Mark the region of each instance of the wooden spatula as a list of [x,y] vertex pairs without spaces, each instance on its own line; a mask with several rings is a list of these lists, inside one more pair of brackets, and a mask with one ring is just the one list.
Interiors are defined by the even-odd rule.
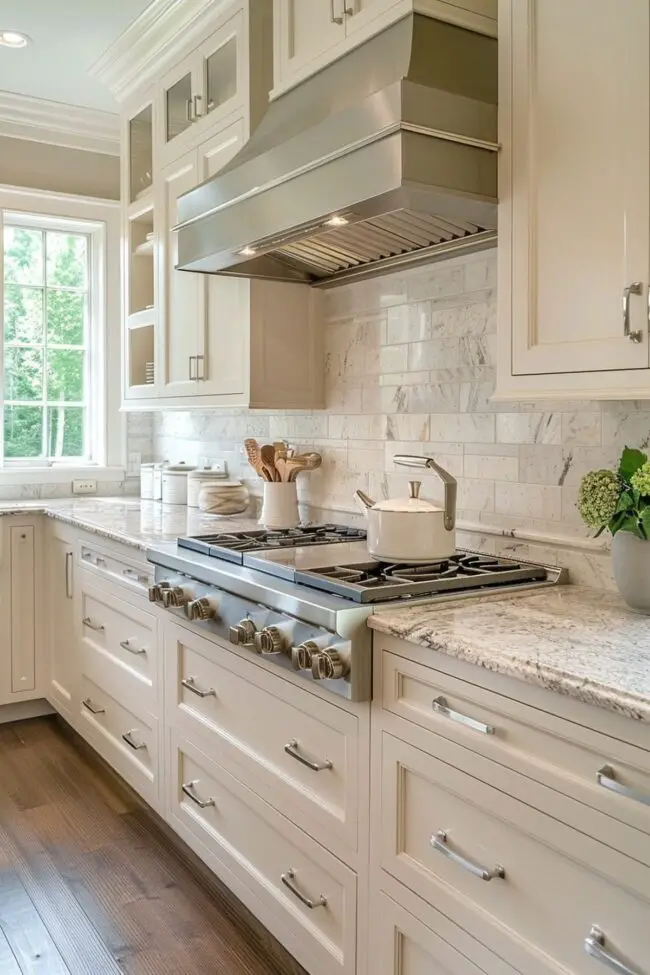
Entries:
[[265,480],[272,480],[272,478],[268,473],[263,463],[259,446],[256,440],[248,437],[244,442],[244,446],[249,464],[257,473],[261,477]]

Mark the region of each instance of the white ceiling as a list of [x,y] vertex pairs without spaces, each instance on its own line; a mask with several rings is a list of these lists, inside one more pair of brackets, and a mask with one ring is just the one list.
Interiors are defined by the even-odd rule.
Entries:
[[20,51],[0,47],[0,90],[42,98],[69,104],[115,112],[117,108],[111,94],[99,81],[88,76],[88,69],[112,43],[150,4],[152,0],[0,0],[0,30],[9,29],[25,32],[34,42]]

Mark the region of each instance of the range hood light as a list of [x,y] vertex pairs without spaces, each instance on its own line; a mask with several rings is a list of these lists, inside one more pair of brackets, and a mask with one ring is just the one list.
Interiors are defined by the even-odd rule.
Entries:
[[239,251],[239,254],[243,256],[254,256],[256,253],[256,249],[250,246],[246,246]]
[[333,215],[332,217],[325,221],[325,226],[334,227],[339,227],[348,224],[348,219],[342,216],[338,215]]

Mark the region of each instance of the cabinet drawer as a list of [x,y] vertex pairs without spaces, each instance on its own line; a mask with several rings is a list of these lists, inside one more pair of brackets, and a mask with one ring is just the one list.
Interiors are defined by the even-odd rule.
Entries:
[[116,580],[140,592],[146,592],[153,579],[153,570],[141,564],[137,558],[130,559],[128,556],[116,555],[108,550],[89,544],[83,543],[79,552],[80,565],[100,578]]
[[157,805],[158,783],[158,727],[155,718],[137,716],[86,675],[82,673],[79,732],[132,786],[144,798],[153,805]]
[[[385,709],[538,781],[650,836],[650,752],[444,673],[426,667],[384,651],[381,655],[382,679],[382,704]],[[617,823],[606,824],[596,837],[608,843]],[[642,841],[638,851],[650,865],[650,842]],[[549,808],[548,812],[555,815],[557,810]]]
[[181,825],[181,833],[188,831],[228,870],[232,871],[264,906],[262,920],[285,943],[296,957],[313,973],[343,972],[352,974],[355,970],[356,912],[356,875],[221,767],[217,766],[190,743],[172,733],[169,807],[172,823]]
[[157,621],[152,615],[124,600],[119,599],[106,589],[102,590],[88,584],[84,575],[80,581],[80,621],[82,636],[82,665],[85,671],[115,692],[123,692],[145,703],[149,710],[156,710],[157,678]]
[[383,892],[378,892],[373,903],[371,929],[374,933],[370,948],[371,960],[370,971],[375,975],[433,975],[437,973],[448,975],[517,975],[516,970],[439,912],[429,912],[436,927],[427,925]]
[[[514,939],[524,939],[578,975],[594,975],[594,961],[584,952],[584,941],[595,923],[603,930],[609,950],[643,975],[650,972],[649,900],[632,895],[631,889],[650,895],[650,870],[478,780],[470,774],[448,765],[386,734],[382,735],[382,866],[435,907],[447,896],[450,917],[468,903],[494,926],[485,937],[495,939],[494,950],[510,963],[528,973],[532,968],[523,964]],[[473,933],[483,941],[478,922]],[[510,937],[500,939],[499,928]]]
[[166,624],[166,688],[169,718],[193,741],[198,735],[207,751],[217,748],[225,765],[235,763],[256,780],[252,788],[318,839],[324,829],[345,842],[353,850],[357,850],[358,794],[358,722],[355,716],[266,672],[218,645],[176,624]]

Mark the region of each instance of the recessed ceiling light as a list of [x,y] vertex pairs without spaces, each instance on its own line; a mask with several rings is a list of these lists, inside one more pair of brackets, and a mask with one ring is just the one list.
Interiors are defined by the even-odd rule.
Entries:
[[256,249],[250,246],[246,246],[239,251],[240,255],[245,256],[252,256],[256,253]]
[[25,47],[32,40],[26,34],[12,30],[6,29],[4,30],[0,30],[0,46],[3,46],[16,49]]
[[347,218],[339,215],[334,215],[326,221],[325,224],[332,227],[337,227],[345,225],[349,222]]

